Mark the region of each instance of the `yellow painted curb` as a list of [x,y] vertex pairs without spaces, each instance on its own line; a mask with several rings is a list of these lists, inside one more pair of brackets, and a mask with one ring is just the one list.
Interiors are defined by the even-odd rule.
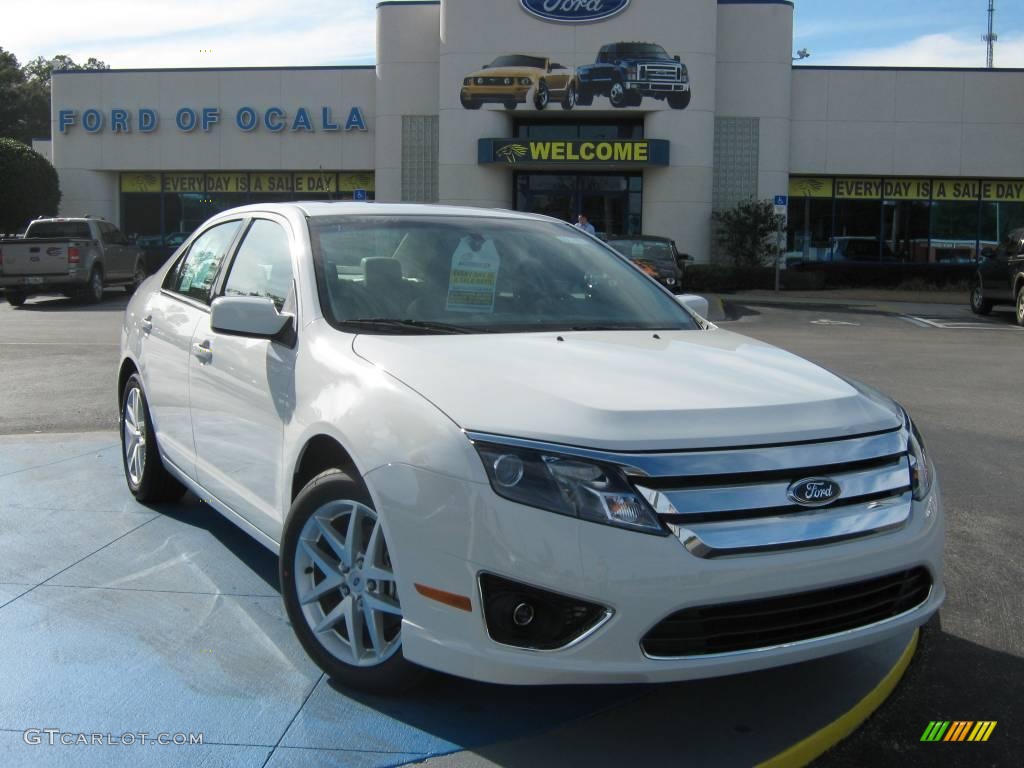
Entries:
[[796,744],[775,756],[759,764],[756,768],[799,768],[808,764],[850,735],[890,696],[904,674],[916,651],[919,637],[919,630],[915,630],[913,636],[896,663],[877,685],[852,708],[837,719]]

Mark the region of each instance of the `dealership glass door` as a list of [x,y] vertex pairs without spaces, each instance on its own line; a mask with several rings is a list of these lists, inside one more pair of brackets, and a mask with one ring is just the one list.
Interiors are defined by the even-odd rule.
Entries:
[[525,212],[539,213],[575,223],[580,212],[585,214],[598,233],[610,235],[642,234],[642,174],[609,174],[599,173],[577,174],[545,173],[517,173],[515,177],[516,209]]

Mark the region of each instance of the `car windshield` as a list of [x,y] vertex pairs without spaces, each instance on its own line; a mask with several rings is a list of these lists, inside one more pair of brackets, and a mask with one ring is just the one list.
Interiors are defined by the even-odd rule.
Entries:
[[609,240],[609,244],[620,253],[633,260],[644,260],[664,266],[675,266],[676,262],[674,253],[670,243],[662,241],[650,241],[631,239]]
[[484,333],[565,330],[697,330],[697,322],[668,294],[611,249],[564,223],[479,216],[377,216],[312,217],[308,221],[321,305],[328,322],[344,331],[378,333]]
[[510,67],[522,67],[546,69],[546,60],[542,58],[523,55],[507,55],[497,57],[489,66],[489,68]]
[[667,53],[661,45],[655,44],[636,43],[634,44],[620,44],[616,46],[614,52],[619,57],[654,58],[669,58]]
[[58,238],[92,239],[88,223],[84,222],[38,222],[30,225],[24,237],[31,239]]

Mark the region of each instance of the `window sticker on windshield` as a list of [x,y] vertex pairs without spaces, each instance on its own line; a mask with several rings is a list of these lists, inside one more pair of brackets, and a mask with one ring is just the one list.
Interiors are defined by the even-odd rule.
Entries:
[[452,257],[452,261],[446,307],[447,311],[460,312],[478,312],[493,313],[500,258],[492,241],[466,237],[462,240]]

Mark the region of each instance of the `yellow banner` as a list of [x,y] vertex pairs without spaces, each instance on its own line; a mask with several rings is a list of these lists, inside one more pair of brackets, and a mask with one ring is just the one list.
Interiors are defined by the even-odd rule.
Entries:
[[130,193],[159,193],[161,189],[161,178],[159,173],[147,172],[149,173],[122,173],[120,177],[120,188],[121,192]]
[[808,197],[815,198],[831,198],[833,194],[833,179],[826,177],[796,177],[789,180],[789,197],[802,198]]
[[293,173],[254,173],[250,175],[250,191],[254,193],[289,193],[293,191]]
[[1024,202],[1024,181],[1010,180],[1004,180],[1000,181],[982,181],[981,186],[982,200],[989,202]]
[[205,175],[205,190],[207,194],[222,193],[244,193],[249,191],[249,174],[245,173],[209,173]]
[[200,173],[166,173],[162,175],[162,188],[164,192],[173,193],[204,193],[204,175]]
[[835,180],[835,198],[850,199],[880,199],[882,190],[882,180],[877,178],[840,178]]
[[326,194],[337,192],[337,174],[317,171],[299,172],[294,174],[294,191],[299,194],[305,193]]
[[338,181],[337,190],[346,191],[352,191],[356,189],[364,189],[368,191],[375,191],[375,177],[373,172],[363,173],[342,172],[338,174]]
[[932,183],[927,179],[907,179],[896,178],[883,180],[883,196],[888,200],[930,200]]
[[977,201],[980,193],[980,182],[976,180],[959,180],[937,179],[932,181],[932,188],[933,200],[940,201]]

